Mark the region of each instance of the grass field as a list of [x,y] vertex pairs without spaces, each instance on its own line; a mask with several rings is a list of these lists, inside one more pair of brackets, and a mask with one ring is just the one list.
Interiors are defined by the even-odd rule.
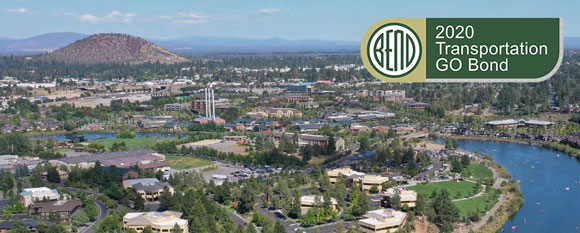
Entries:
[[493,174],[491,170],[485,166],[481,164],[471,164],[470,166],[463,170],[462,174],[469,174],[469,176],[471,176],[476,179],[493,178]]
[[66,148],[60,148],[62,149],[58,149],[54,152],[64,153],[62,152],[73,152],[74,150]]
[[133,149],[148,148],[152,146],[158,142],[162,142],[172,140],[177,140],[173,138],[150,138],[144,137],[142,138],[116,138],[100,139],[90,140],[87,142],[92,143],[99,143],[105,145],[106,148],[111,148],[114,142],[118,143],[125,142],[127,149]]
[[433,198],[431,194],[432,194],[434,190],[438,193],[443,189],[447,189],[452,199],[465,198],[476,194],[480,192],[481,186],[475,183],[470,182],[466,181],[448,181],[444,182],[436,182],[424,184],[415,185],[407,188],[413,190],[428,197]]
[[175,156],[166,156],[166,160],[169,167],[176,170],[182,170],[194,168],[203,166],[213,164],[213,162],[207,160],[199,159],[191,157]]
[[498,202],[498,198],[494,196],[495,189],[491,189],[489,193],[485,196],[481,196],[471,199],[454,202],[460,211],[460,216],[465,217],[471,216],[471,215],[475,210],[479,210],[479,215],[482,216]]

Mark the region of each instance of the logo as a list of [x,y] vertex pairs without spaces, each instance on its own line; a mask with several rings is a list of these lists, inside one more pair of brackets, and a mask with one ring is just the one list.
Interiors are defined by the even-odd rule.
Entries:
[[367,50],[368,59],[373,69],[385,76],[393,78],[404,76],[414,70],[419,63],[422,52],[421,43],[415,31],[403,24],[397,23],[388,23],[376,29],[371,35],[368,41]]

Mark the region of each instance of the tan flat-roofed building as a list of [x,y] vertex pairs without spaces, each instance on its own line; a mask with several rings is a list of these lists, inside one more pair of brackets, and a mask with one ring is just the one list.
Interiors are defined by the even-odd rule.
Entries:
[[396,232],[404,226],[406,222],[407,214],[403,212],[392,209],[380,209],[367,212],[364,216],[365,218],[358,221],[363,233],[391,233]]
[[150,226],[155,233],[170,232],[177,225],[180,227],[183,233],[188,233],[188,221],[184,219],[181,219],[182,213],[173,211],[166,211],[162,212],[139,212],[127,213],[123,218],[123,225],[124,229],[133,229],[139,233],[141,233],[145,227]]
[[370,191],[373,186],[377,186],[379,194],[380,193],[382,192],[382,184],[388,181],[389,179],[390,178],[381,176],[373,175],[366,175],[364,176],[359,178],[359,185],[361,185],[362,190],[368,192]]
[[[316,200],[318,196],[320,199],[318,205],[322,205],[324,201],[324,197],[320,195],[321,196],[313,195],[307,195],[301,197],[301,211],[304,215],[311,208],[317,206]],[[337,206],[338,204],[336,199],[335,198],[331,198],[331,206],[333,210],[337,210]]]
[[341,175],[346,177],[347,179],[352,178],[356,178],[361,177],[365,175],[365,173],[361,172],[354,171],[353,169],[346,167],[342,168],[339,168],[327,171],[327,174],[331,183],[332,184],[336,184],[337,178]]
[[402,206],[406,204],[409,208],[414,209],[416,206],[417,197],[417,193],[415,191],[402,189],[398,188],[388,188],[383,194],[385,204],[389,203],[390,199],[399,194],[401,205]]

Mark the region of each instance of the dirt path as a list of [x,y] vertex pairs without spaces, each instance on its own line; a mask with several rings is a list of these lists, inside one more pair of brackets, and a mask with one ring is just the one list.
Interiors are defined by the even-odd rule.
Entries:
[[[471,224],[463,227],[457,232],[463,233],[467,233],[471,231],[471,230],[475,230],[480,228],[487,223],[488,219],[503,205],[506,199],[505,198],[504,194],[500,194],[498,201],[490,210],[486,212],[486,214],[482,217],[480,221]],[[494,181],[493,187],[497,189],[500,188],[501,185],[503,181],[506,181],[506,179],[499,177],[498,173],[497,172],[494,168],[488,166],[488,168],[492,171],[495,182]]]
[[454,201],[452,202],[467,200],[472,199],[477,197],[482,196],[486,194],[485,192],[486,186],[484,185],[482,185],[482,190],[478,193],[475,195],[468,197],[451,200]]

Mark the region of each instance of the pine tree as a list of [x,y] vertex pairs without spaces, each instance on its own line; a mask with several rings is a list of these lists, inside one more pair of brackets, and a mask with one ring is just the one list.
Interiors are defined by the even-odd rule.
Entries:
[[452,201],[450,196],[447,190],[443,189],[440,194],[436,198],[433,206],[435,213],[432,222],[437,225],[441,232],[453,232],[453,223],[459,221],[459,210]]

